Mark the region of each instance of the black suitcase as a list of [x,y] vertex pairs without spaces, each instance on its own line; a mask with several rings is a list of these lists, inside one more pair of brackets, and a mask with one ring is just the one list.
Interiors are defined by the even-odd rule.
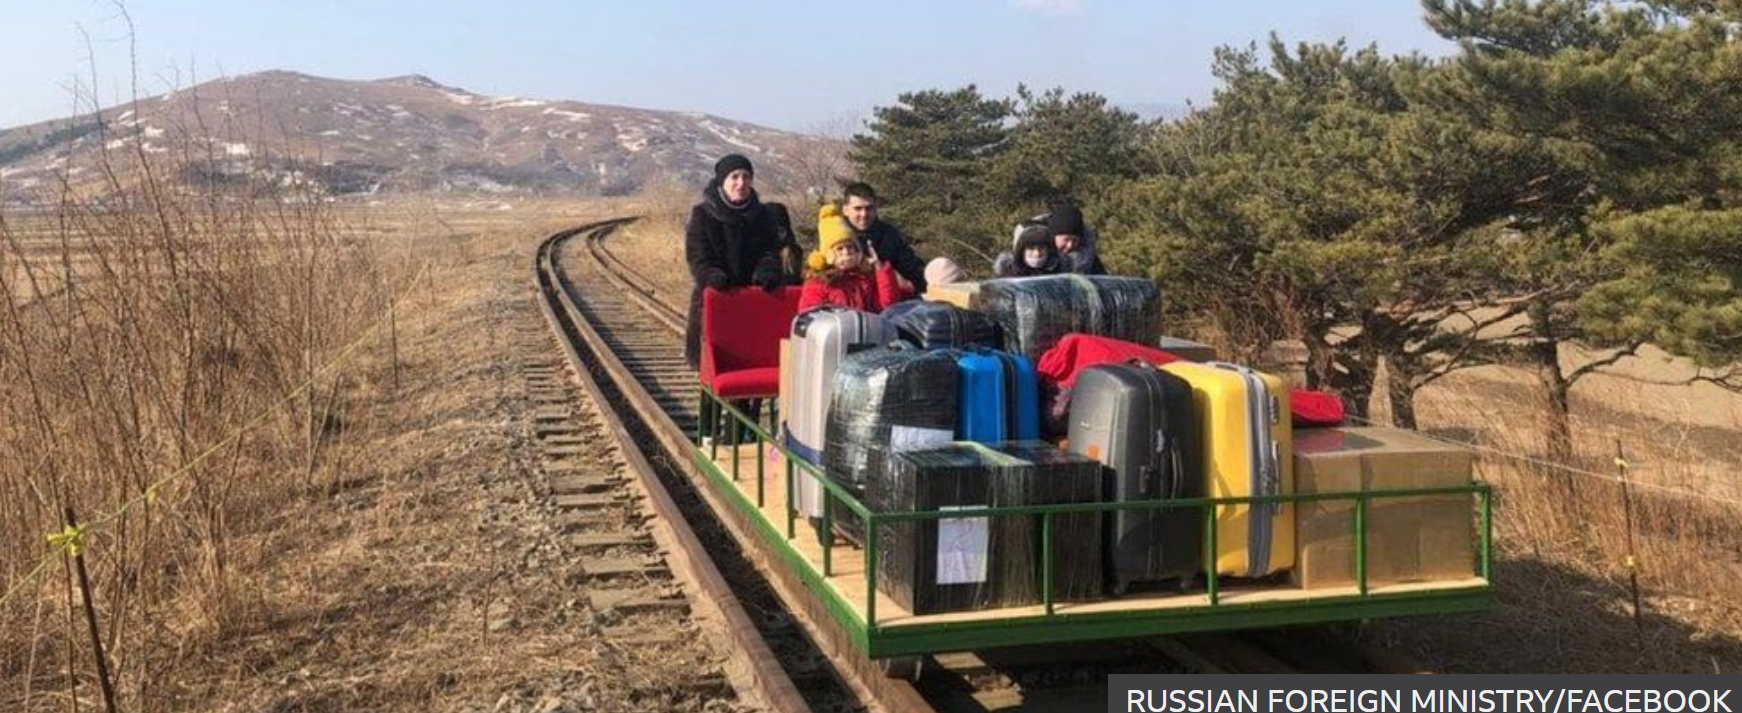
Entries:
[[909,300],[888,307],[883,313],[884,320],[894,326],[901,338],[925,349],[947,348],[954,349],[986,348],[995,350],[999,345],[999,335],[995,323],[984,314],[969,311],[946,303]]
[[[1105,497],[1114,502],[1202,498],[1206,490],[1199,430],[1191,387],[1182,379],[1147,364],[1117,364],[1092,367],[1078,377],[1070,408],[1069,449],[1099,461],[1108,468]],[[1107,517],[1107,574],[1114,593],[1123,593],[1130,584],[1175,579],[1188,581],[1202,569],[1204,514],[1200,508],[1161,510],[1121,510]]]

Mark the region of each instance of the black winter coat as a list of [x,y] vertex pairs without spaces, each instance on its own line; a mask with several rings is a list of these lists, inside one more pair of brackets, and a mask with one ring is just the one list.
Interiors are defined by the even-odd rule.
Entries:
[[914,286],[916,293],[923,294],[927,286],[924,273],[926,264],[912,248],[909,240],[891,224],[878,220],[867,230],[857,234],[864,247],[875,254],[879,261],[891,263],[898,274]]
[[702,201],[693,207],[686,230],[686,257],[694,282],[686,329],[686,358],[691,368],[699,368],[701,328],[701,310],[704,291],[711,283],[729,288],[743,287],[771,280],[782,280],[780,253],[782,241],[777,212],[762,204],[754,191],[745,206],[735,208],[726,204],[720,194],[718,181],[711,181],[703,192]]

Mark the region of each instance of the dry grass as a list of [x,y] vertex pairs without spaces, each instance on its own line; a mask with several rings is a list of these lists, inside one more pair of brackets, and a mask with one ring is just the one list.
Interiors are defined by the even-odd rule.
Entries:
[[385,315],[389,298],[409,285],[410,275],[381,261],[375,248],[348,233],[329,205],[298,191],[273,192],[244,176],[193,193],[167,177],[219,171],[209,162],[210,147],[192,142],[165,159],[139,151],[78,157],[68,163],[105,176],[100,186],[65,189],[42,213],[0,215],[0,264],[6,302],[0,316],[0,424],[0,549],[19,554],[0,563],[10,597],[0,608],[6,622],[0,668],[22,707],[50,703],[42,693],[90,677],[94,664],[82,633],[62,626],[60,611],[68,605],[61,559],[44,546],[44,534],[61,529],[68,511],[90,527],[83,550],[115,685],[127,702],[146,701],[187,642],[230,635],[248,619],[256,595],[235,574],[263,554],[238,546],[252,523],[271,514],[288,494],[330,491],[354,453],[352,434],[372,415],[365,409],[381,390],[380,377],[348,360]]
[[[511,476],[499,446],[487,465],[459,433],[480,426],[505,439],[500,416],[477,413],[476,391],[441,398],[505,347],[455,334],[452,309],[484,298],[455,281],[516,274],[542,228],[520,223],[532,211],[556,226],[592,209],[488,204],[455,211],[417,200],[349,212],[295,186],[268,185],[205,142],[192,141],[166,155],[125,150],[73,157],[66,166],[103,179],[41,196],[41,209],[0,211],[0,476],[0,664],[0,710],[65,710],[74,697],[97,706],[98,674],[77,593],[69,592],[65,562],[43,537],[62,528],[68,507],[88,526],[82,548],[110,678],[125,710],[209,709],[224,701],[255,708],[348,709],[358,706],[426,710],[445,693],[468,690],[478,696],[521,695],[492,681],[517,681],[570,664],[576,632],[540,658],[482,636],[482,609],[513,594],[498,562],[520,560],[481,540],[486,533],[508,543],[512,525],[480,526],[472,538],[453,536],[455,516],[478,506],[480,470]],[[494,252],[493,274],[464,274],[483,252]],[[478,330],[501,322],[478,311],[468,324]],[[192,189],[178,177],[228,176]],[[562,611],[561,591],[545,596],[553,616]],[[438,349],[469,345],[460,362]],[[388,320],[393,297],[413,296]]]

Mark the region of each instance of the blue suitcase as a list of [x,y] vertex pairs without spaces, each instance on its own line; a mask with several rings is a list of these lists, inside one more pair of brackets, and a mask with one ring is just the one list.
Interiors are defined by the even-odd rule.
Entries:
[[1040,403],[1038,381],[1034,361],[1025,356],[1002,352],[986,350],[963,352],[958,356],[960,407],[956,436],[961,440],[988,443],[1038,439],[1040,435]]

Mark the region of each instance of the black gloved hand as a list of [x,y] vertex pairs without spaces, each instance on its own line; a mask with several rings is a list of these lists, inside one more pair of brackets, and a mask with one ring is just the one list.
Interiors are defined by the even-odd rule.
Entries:
[[715,269],[704,272],[704,284],[708,287],[718,290],[725,290],[728,286],[728,277],[724,271]]
[[771,293],[780,289],[785,282],[779,268],[764,267],[757,270],[751,280],[766,291]]

